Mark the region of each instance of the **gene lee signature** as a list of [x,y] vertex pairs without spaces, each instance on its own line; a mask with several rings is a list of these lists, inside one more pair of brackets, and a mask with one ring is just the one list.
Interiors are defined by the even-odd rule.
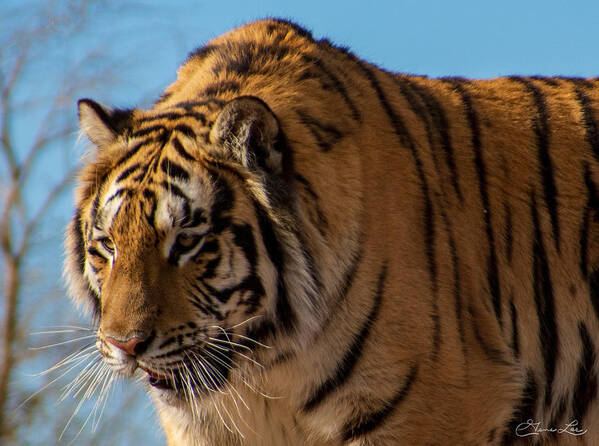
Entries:
[[520,437],[523,437],[535,435],[539,435],[545,433],[549,433],[566,434],[576,436],[584,435],[588,430],[578,426],[578,420],[574,420],[561,427],[549,427],[541,426],[541,423],[530,419],[525,422],[518,425],[515,430],[515,434]]

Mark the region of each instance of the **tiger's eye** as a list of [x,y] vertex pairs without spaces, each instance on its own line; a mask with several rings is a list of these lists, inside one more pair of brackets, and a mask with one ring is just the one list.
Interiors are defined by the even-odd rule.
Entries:
[[187,249],[191,248],[196,244],[199,239],[199,236],[192,234],[191,234],[182,233],[177,236],[176,243],[182,248]]
[[115,247],[114,243],[110,238],[106,237],[105,237],[100,240],[103,247],[112,254],[113,252],[114,254]]

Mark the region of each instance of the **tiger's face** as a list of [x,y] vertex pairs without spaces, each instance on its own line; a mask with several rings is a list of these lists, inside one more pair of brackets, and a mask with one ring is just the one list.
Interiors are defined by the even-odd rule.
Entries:
[[242,98],[231,102],[216,113],[215,123],[205,127],[205,137],[191,137],[202,129],[148,118],[131,113],[126,124],[111,123],[118,115],[88,100],[80,101],[80,123],[98,149],[97,160],[84,168],[77,203],[77,212],[67,232],[68,257],[66,263],[72,293],[77,301],[91,307],[98,319],[97,346],[105,361],[115,370],[126,375],[145,372],[148,384],[166,399],[217,390],[226,384],[232,372],[237,371],[235,353],[252,348],[250,331],[254,321],[271,319],[276,309],[278,273],[272,254],[273,247],[263,241],[265,231],[276,238],[274,229],[266,223],[267,202],[248,191],[249,185],[278,173],[282,154],[274,148],[279,126],[270,110],[256,98]]

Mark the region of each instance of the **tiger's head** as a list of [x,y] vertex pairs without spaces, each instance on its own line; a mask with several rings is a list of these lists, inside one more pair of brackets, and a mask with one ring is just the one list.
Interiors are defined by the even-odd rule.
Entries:
[[[291,221],[285,221],[286,209],[293,207],[288,179],[291,160],[277,119],[268,106],[256,97],[240,97],[227,102],[216,100],[181,104],[161,110],[112,110],[87,99],[79,101],[80,127],[96,148],[95,160],[83,167],[76,196],[76,211],[67,231],[67,255],[65,270],[73,300],[92,311],[98,324],[96,345],[110,368],[124,374],[145,373],[151,388],[169,397],[218,390],[242,364],[234,356],[255,347],[274,332],[293,332],[298,322],[295,299],[302,299],[309,306],[308,292],[312,284],[298,238],[294,234]],[[303,297],[288,292],[291,269],[298,281],[292,288],[306,290]]]

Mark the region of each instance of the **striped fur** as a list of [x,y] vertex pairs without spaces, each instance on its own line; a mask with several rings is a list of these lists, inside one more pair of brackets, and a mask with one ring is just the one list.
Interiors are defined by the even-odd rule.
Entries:
[[[438,445],[599,444],[599,407],[597,400],[599,305],[599,79],[516,77],[479,81],[456,78],[430,79],[386,72],[288,22],[267,19],[234,30],[191,54],[173,83],[150,110],[110,110],[88,99],[80,102],[80,124],[99,151],[80,175],[75,214],[67,232],[66,272],[75,301],[93,311],[99,324],[98,348],[115,370],[128,374],[150,375],[149,391],[157,407],[170,445]],[[584,436],[546,432],[525,438],[518,437],[528,419],[556,429],[576,420]],[[128,356],[111,341],[126,342],[144,338]]]

